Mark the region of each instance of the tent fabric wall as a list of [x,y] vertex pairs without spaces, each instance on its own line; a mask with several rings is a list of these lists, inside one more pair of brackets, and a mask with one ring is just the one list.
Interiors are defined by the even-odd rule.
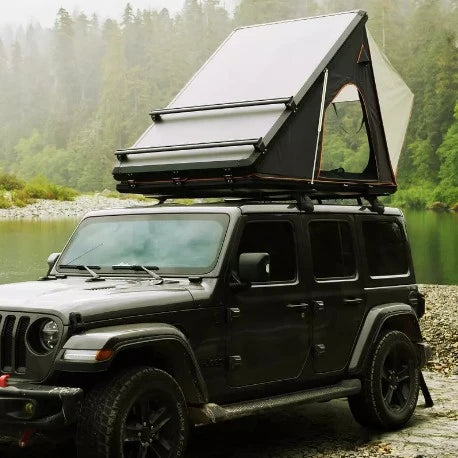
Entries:
[[[325,101],[326,109],[346,85],[353,84],[358,87],[366,113],[366,130],[370,132],[371,158],[365,172],[358,177],[354,176],[349,177],[344,175],[339,180],[378,182],[394,186],[395,180],[391,168],[374,80],[374,76],[371,63],[358,63],[358,57],[363,44],[368,49],[368,44],[364,20],[355,29],[327,66],[328,72],[328,80]],[[271,176],[277,175],[280,180],[282,176],[315,181],[317,183],[331,179],[320,174],[321,145],[323,136],[326,132],[321,132],[319,140],[320,144],[315,165],[314,154],[317,138],[320,99],[323,87],[323,75],[311,89],[303,99],[295,116],[291,117],[269,146],[269,152],[260,161],[256,168],[259,173]],[[312,177],[313,169],[317,173]],[[331,178],[334,182],[340,178]]]
[[409,123],[414,99],[414,95],[390,62],[377,45],[371,34],[367,32],[378,95],[384,128],[388,146],[392,168],[396,172],[405,137]]

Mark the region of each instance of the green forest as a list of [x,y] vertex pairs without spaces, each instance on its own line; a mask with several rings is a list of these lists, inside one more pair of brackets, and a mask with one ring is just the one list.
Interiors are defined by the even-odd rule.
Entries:
[[149,111],[166,105],[235,26],[362,8],[370,13],[369,27],[374,37],[415,94],[415,105],[398,173],[399,192],[392,199],[396,204],[412,208],[424,208],[438,201],[452,207],[458,203],[458,7],[454,0],[242,0],[232,16],[217,0],[186,0],[181,13],[171,16],[167,10],[135,10],[127,3],[121,20],[105,20],[80,13],[73,15],[61,8],[57,13],[54,28],[44,28],[36,24],[14,30],[0,29],[0,170],[27,180],[39,175],[57,184],[71,187],[83,192],[114,188],[111,172],[116,149],[130,146],[150,124]]

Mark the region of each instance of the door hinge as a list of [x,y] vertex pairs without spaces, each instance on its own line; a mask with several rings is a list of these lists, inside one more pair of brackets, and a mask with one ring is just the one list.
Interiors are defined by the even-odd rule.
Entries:
[[228,321],[230,322],[239,318],[240,318],[241,312],[239,308],[235,307],[233,308],[229,308],[227,313]]
[[313,301],[314,311],[319,312],[321,312],[325,310],[325,306],[323,301],[317,300],[315,300]]
[[315,352],[316,356],[320,356],[326,353],[326,346],[323,344],[316,344],[314,347]]
[[240,355],[233,355],[228,357],[229,366],[229,370],[234,370],[241,366],[242,364],[242,359]]

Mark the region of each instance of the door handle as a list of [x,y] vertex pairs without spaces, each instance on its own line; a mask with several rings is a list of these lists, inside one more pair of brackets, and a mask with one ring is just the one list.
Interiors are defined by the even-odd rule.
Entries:
[[286,308],[300,312],[305,312],[308,310],[309,306],[310,305],[306,303],[303,303],[299,304],[290,304],[286,305]]
[[350,299],[344,299],[344,304],[349,305],[361,305],[363,303],[363,299],[359,298],[354,298]]

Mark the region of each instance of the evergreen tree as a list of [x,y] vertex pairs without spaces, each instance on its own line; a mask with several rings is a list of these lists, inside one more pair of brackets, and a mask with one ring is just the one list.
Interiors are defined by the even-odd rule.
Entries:
[[71,127],[73,114],[77,111],[81,95],[78,79],[78,67],[75,59],[74,38],[74,21],[65,9],[60,8],[57,14],[54,31],[54,61],[55,83],[54,106],[54,126],[50,128],[50,137],[57,146],[66,146],[67,132]]
[[[422,184],[424,189],[435,189],[434,197],[452,204],[456,199],[457,155],[458,148],[456,108],[458,88],[458,5],[452,0],[241,0],[232,19],[219,0],[186,0],[180,13],[172,17],[167,10],[135,10],[127,3],[121,20],[100,24],[97,16],[88,17],[82,13],[72,15],[60,8],[53,29],[44,29],[37,25],[16,28],[4,27],[0,29],[0,168],[13,171],[28,178],[39,172],[54,181],[84,190],[93,190],[114,185],[111,175],[114,149],[131,145],[151,122],[147,114],[151,109],[165,107],[235,26],[274,21],[360,8],[369,12],[368,28],[415,94],[415,104],[404,151],[401,156],[398,178],[401,188]],[[356,151],[355,158],[363,155],[360,145],[330,138],[330,149]]]

